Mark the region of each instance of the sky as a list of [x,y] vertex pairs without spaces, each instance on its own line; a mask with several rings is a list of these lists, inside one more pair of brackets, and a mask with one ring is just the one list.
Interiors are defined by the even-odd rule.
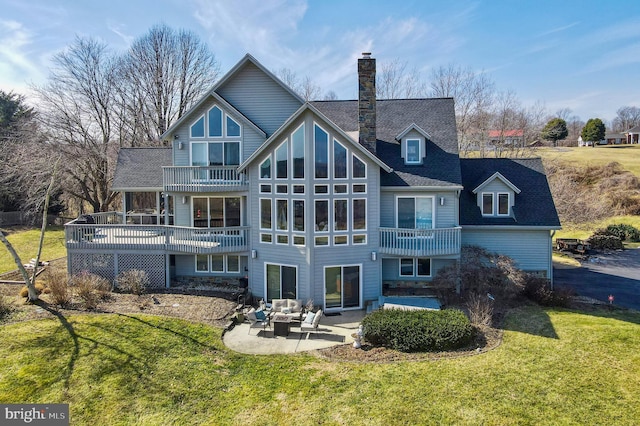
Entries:
[[163,23],[177,29],[188,29],[196,33],[214,52],[223,73],[231,69],[246,53],[250,53],[269,70],[290,69],[300,77],[307,76],[325,92],[334,91],[340,99],[355,99],[357,95],[357,59],[364,52],[371,52],[378,65],[398,61],[417,71],[427,84],[430,73],[438,67],[452,65],[486,73],[500,91],[512,91],[525,107],[541,102],[550,115],[565,107],[584,121],[597,117],[610,122],[616,115],[616,110],[624,106],[640,106],[640,0],[511,0],[446,1],[420,0],[384,1],[368,0],[110,0],[0,0],[0,89],[30,96],[30,86],[45,84],[53,57],[72,44],[76,37],[93,38],[106,43],[113,52],[124,52],[133,40],[147,33],[153,25]]

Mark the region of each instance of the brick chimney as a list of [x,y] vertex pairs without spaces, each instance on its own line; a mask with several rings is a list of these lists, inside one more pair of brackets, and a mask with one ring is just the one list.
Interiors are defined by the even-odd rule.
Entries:
[[358,99],[359,143],[375,154],[376,150],[376,88],[375,84],[376,68],[376,60],[370,57],[371,53],[365,51],[362,58],[358,59],[359,98]]

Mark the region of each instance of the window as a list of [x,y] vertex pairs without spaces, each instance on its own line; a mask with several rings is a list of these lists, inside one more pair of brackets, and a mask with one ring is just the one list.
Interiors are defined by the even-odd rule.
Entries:
[[433,228],[433,197],[397,197],[397,228],[420,229],[429,229]]
[[[192,145],[192,166],[212,166],[235,165],[239,165],[240,161],[240,142],[194,142]],[[211,178],[215,178],[212,174]]]
[[240,125],[234,120],[231,117],[227,116],[226,125],[227,125],[226,132],[227,136],[230,137],[240,137]]
[[261,217],[260,225],[260,229],[268,230],[272,229],[272,203],[271,199],[266,199],[262,198],[264,199],[260,199],[260,219]]
[[288,200],[284,199],[277,199],[276,202],[276,210],[277,220],[276,222],[277,230],[284,230],[284,231],[288,230]]
[[498,193],[498,213],[496,213],[500,216],[508,216],[509,214],[509,194],[507,193]]
[[348,200],[344,199],[338,199],[334,201],[334,231],[344,231],[348,230]]
[[352,238],[352,244],[356,245],[357,244],[366,244],[366,234],[360,234],[356,235],[353,235]]
[[314,154],[315,174],[315,178],[322,179],[328,178],[328,150],[329,138],[328,133],[316,124],[314,126]]
[[292,147],[293,179],[304,179],[305,175],[305,148],[304,127],[303,123],[298,129],[294,131],[291,137]]
[[196,272],[236,273],[240,273],[240,257],[236,255],[196,255]]
[[352,188],[352,192],[355,193],[366,193],[366,185],[364,184],[353,184]]
[[209,110],[209,137],[223,137],[222,126],[222,116],[223,114],[221,109],[216,106]]
[[353,155],[352,162],[352,172],[353,178],[366,178],[366,164],[355,155]]
[[334,193],[337,194],[346,194],[348,191],[348,185],[344,184],[338,184],[334,185]]
[[201,116],[195,123],[191,125],[190,132],[190,136],[193,138],[200,138],[204,137],[204,133],[205,133],[204,129],[205,125],[204,120],[204,116]]
[[276,185],[276,193],[281,194],[287,194],[288,192],[288,185]]
[[347,150],[344,146],[334,139],[334,178],[342,179],[347,178]]
[[421,139],[406,139],[406,153],[405,162],[408,164],[417,164],[421,163],[422,159],[421,150],[420,146],[421,146]]
[[271,166],[271,158],[270,156],[267,158],[261,163],[260,168],[260,179],[270,179],[272,175]]
[[348,236],[346,235],[336,235],[338,236],[334,236],[334,245],[347,245],[348,243]]
[[193,197],[193,206],[192,215],[194,227],[208,227],[212,228],[221,227],[235,227],[241,225],[241,201],[240,197]]
[[328,192],[328,185],[315,185],[314,190],[315,193],[318,194],[327,194]]
[[288,141],[286,140],[275,150],[276,179],[287,179],[288,175],[287,166],[288,168]]
[[304,194],[305,192],[305,186],[303,185],[293,185],[293,193],[296,194]]
[[328,200],[315,200],[315,232],[328,232]]
[[276,238],[276,242],[277,244],[288,245],[289,241],[289,239],[288,235],[277,235]]
[[293,299],[297,299],[297,269],[295,266],[291,266],[276,264],[269,264],[265,264],[266,274],[265,272],[267,301],[271,301],[274,299],[288,298]]
[[273,239],[272,234],[263,233],[262,232],[260,236],[261,240],[261,243],[269,243],[269,244],[273,242]]
[[360,265],[345,265],[341,266],[327,266],[324,270],[324,281],[325,291],[324,296],[326,309],[353,308],[360,307],[361,285],[361,278]]
[[272,188],[270,184],[261,184],[260,187],[260,193],[270,193],[272,192]]
[[415,276],[422,277],[427,277],[431,276],[431,263],[429,258],[401,258],[399,264],[399,275],[405,277],[411,277]]
[[305,217],[304,200],[293,200],[293,212],[294,216],[293,231],[297,231],[304,232],[305,230]]
[[293,238],[293,244],[297,246],[305,246],[305,237],[303,236],[294,235]]
[[492,193],[483,193],[482,196],[482,215],[493,215],[493,198],[494,194]]
[[315,237],[315,246],[328,246],[329,244],[329,242],[328,237]]
[[353,204],[352,213],[353,216],[352,227],[353,230],[366,230],[366,199],[353,199],[352,204]]

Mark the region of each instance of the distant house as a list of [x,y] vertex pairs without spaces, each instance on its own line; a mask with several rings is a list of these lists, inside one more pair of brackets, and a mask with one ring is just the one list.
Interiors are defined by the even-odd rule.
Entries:
[[626,143],[629,144],[636,144],[640,143],[640,124],[639,126],[635,126],[623,133],[626,139]]
[[[519,268],[552,279],[551,237],[561,227],[540,159],[459,159],[454,103],[452,98],[375,100],[376,61],[367,54],[358,61],[358,100],[306,102],[250,55],[246,56],[162,136],[172,148],[121,148],[112,189],[122,194],[123,211],[82,217],[65,225],[69,273],[89,271],[111,279],[127,269],[145,269],[155,287],[168,287],[185,283],[208,283],[247,284],[252,296],[269,300],[282,298],[311,299],[325,311],[363,309],[382,294],[387,286],[427,288],[440,269],[460,262],[462,244],[474,244],[512,257]],[[514,144],[521,143],[523,131],[509,131],[499,136]]]
[[514,130],[489,130],[488,135],[489,143],[492,145],[505,145],[509,146],[520,147],[524,145],[524,131],[520,129]]
[[626,143],[626,135],[622,133],[609,132],[605,134],[604,144],[610,145]]

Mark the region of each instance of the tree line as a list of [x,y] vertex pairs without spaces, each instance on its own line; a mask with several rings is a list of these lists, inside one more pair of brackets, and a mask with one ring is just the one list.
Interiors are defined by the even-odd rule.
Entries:
[[[67,209],[73,214],[109,211],[119,202],[111,187],[118,150],[123,147],[162,146],[160,136],[206,93],[219,77],[220,67],[213,52],[194,32],[157,25],[135,40],[125,52],[113,52],[106,44],[90,38],[78,38],[62,52],[54,56],[46,84],[32,87],[35,97],[31,108],[22,95],[0,91],[0,211],[19,210],[33,212],[35,217],[42,209],[42,195],[47,188],[57,159],[59,169],[55,183],[50,189],[51,201],[49,211],[55,214]],[[404,62],[393,60],[380,64],[377,76],[377,95],[379,99],[430,97],[454,97],[460,152],[477,151],[480,155],[519,156],[531,142],[545,138],[555,143],[566,138],[576,140],[586,125],[567,108],[548,114],[541,102],[525,107],[513,91],[500,91],[488,74],[452,64],[434,69],[426,79]],[[291,70],[284,68],[273,72],[306,100],[338,98],[334,91],[328,91],[322,97],[322,89],[308,76],[300,78]],[[612,124],[614,129],[625,130],[640,123],[640,108],[622,107]],[[522,131],[522,143],[516,147],[504,137],[512,130]],[[497,132],[498,136],[490,140],[489,131]]]

